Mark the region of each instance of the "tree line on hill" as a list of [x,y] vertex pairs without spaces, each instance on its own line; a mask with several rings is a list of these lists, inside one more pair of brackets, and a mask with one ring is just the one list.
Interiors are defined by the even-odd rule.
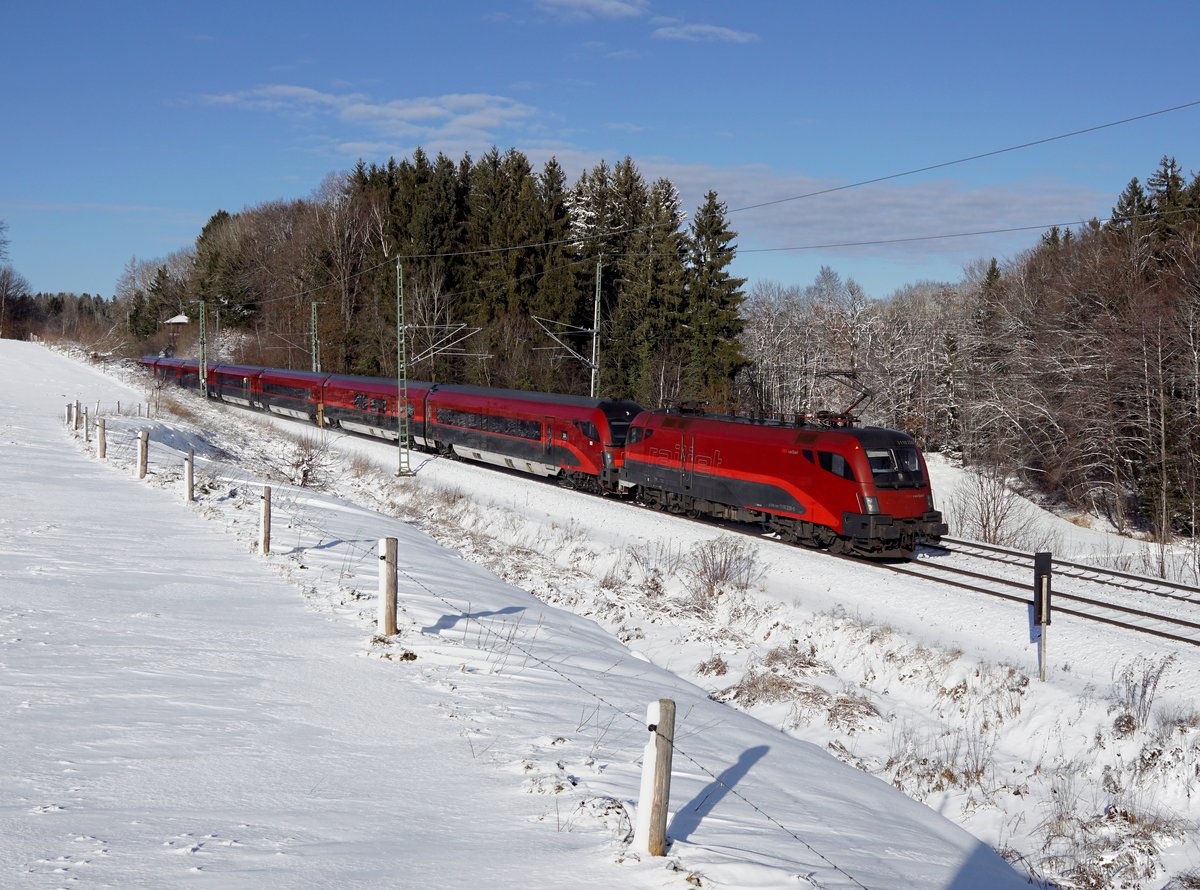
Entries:
[[[556,160],[535,171],[522,152],[491,150],[476,161],[415,153],[412,158],[379,166],[360,163],[347,175],[330,179],[310,200],[270,203],[233,214],[217,212],[200,233],[190,263],[131,270],[121,292],[131,307],[130,333],[147,338],[164,315],[203,298],[222,325],[251,335],[242,357],[273,365],[310,367],[313,306],[323,369],[366,375],[395,376],[398,272],[402,279],[412,378],[506,387],[588,392],[590,373],[541,330],[537,318],[590,358],[590,337],[567,334],[592,328],[597,287],[600,295],[600,389],[657,403],[692,396],[728,405],[733,381],[744,362],[738,340],[743,281],[729,275],[734,236],[715,193],[710,193],[688,223],[675,188],[666,178],[648,184],[629,157],[612,167],[602,162],[570,185]],[[460,341],[456,351],[437,351],[446,339]]]
[[[395,374],[397,262],[402,271],[413,378],[580,393],[588,392],[589,370],[555,346],[533,317],[582,330],[591,328],[597,280],[601,298],[600,392],[657,407],[688,399],[763,415],[838,411],[870,392],[857,409],[865,422],[906,429],[928,450],[944,451],[1026,482],[1046,496],[1106,515],[1119,527],[1139,524],[1162,534],[1196,530],[1200,500],[1200,177],[1186,178],[1176,160],[1166,157],[1144,183],[1131,179],[1107,221],[1047,232],[1037,246],[1011,259],[976,262],[957,283],[914,283],[881,300],[827,268],[808,286],[758,282],[748,291],[728,270],[737,247],[723,204],[710,192],[689,222],[668,179],[647,183],[629,157],[613,167],[601,162],[570,186],[556,161],[535,172],[521,152],[492,150],[477,161],[415,155],[330,178],[312,198],[214,214],[190,249],[151,262],[130,261],[113,302],[86,295],[9,295],[3,313],[5,337],[33,330],[78,339],[124,333],[131,352],[166,345],[161,322],[206,300],[210,327],[237,361],[297,368],[311,368],[311,313],[315,303],[323,371]],[[457,354],[431,354],[435,342],[472,331]],[[568,341],[586,357],[590,335]]]

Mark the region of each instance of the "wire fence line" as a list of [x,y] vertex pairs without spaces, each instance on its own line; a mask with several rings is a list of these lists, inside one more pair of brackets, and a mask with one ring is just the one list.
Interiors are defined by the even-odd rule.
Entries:
[[[598,703],[614,715],[624,718],[639,727],[645,727],[644,717],[630,712],[517,640],[516,634],[500,635],[468,606],[466,610],[407,570],[398,567],[398,573],[445,607],[457,618],[464,622],[462,645],[468,645],[471,625],[477,626],[477,648],[492,654],[497,654],[499,643],[522,654],[527,662],[533,662]],[[302,505],[304,487],[284,483],[280,489],[291,495],[276,501],[276,506],[290,508],[288,516],[289,527],[314,534],[321,542],[335,541],[355,558],[342,564],[341,576],[356,575],[364,565],[377,559],[377,543],[368,544],[354,536],[338,534],[322,524],[308,505]],[[673,750],[725,792],[742,802],[769,824],[800,844],[825,865],[862,890],[871,889],[817,849],[783,821],[764,809],[679,745],[678,739],[667,739]],[[113,435],[108,446],[108,464],[135,466],[139,424],[122,425],[107,431]],[[208,478],[251,488],[262,484],[261,476],[254,476],[243,468],[211,457],[194,455],[210,467]],[[68,430],[83,447],[84,439],[79,430]],[[244,510],[247,504],[229,501],[234,510]],[[159,444],[173,453],[179,453],[174,447]],[[123,413],[119,417],[137,419],[135,415]],[[298,545],[291,553],[308,549]],[[172,473],[171,482],[179,479]],[[165,467],[159,462],[160,473]],[[223,494],[217,500],[227,500]],[[498,648],[488,648],[495,642]]]

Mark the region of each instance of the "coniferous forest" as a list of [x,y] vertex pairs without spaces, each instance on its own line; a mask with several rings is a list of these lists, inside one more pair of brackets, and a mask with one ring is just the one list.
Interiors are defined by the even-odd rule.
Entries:
[[[211,338],[227,361],[311,369],[314,312],[322,371],[395,375],[397,271],[402,272],[411,378],[587,394],[591,371],[544,333],[545,325],[589,359],[595,297],[600,288],[599,392],[656,407],[696,398],[718,408],[765,414],[839,410],[870,394],[856,409],[864,422],[905,429],[929,449],[1019,480],[1049,498],[1155,534],[1195,533],[1200,518],[1200,180],[1167,156],[1144,180],[1131,179],[1107,220],[1044,233],[1039,244],[1017,257],[979,259],[955,282],[918,282],[880,299],[828,267],[807,284],[743,281],[730,273],[737,237],[715,192],[695,208],[684,208],[670,180],[646,181],[630,158],[588,170],[572,183],[553,159],[536,171],[522,152],[491,150],[477,160],[424,154],[331,176],[311,198],[214,213],[190,249],[150,261],[131,260],[111,301],[87,294],[33,294],[12,266],[0,265],[0,337],[53,336],[131,355],[167,347],[162,321],[206,303]],[[194,329],[177,343],[181,355],[193,349]]]

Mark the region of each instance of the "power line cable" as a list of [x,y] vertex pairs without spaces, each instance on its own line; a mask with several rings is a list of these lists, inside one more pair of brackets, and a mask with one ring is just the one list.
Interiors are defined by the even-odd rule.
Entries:
[[1183,104],[1057,135],[1034,140],[961,158],[847,184],[783,198],[753,204],[727,211],[732,214],[837,192],[927,172],[1054,142],[1193,107],[1200,106],[1200,100],[1194,100]]

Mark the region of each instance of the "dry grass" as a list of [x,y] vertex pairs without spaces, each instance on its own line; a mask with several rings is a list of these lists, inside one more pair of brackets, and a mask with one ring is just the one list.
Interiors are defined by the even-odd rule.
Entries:
[[784,672],[800,676],[810,676],[815,673],[826,673],[830,668],[816,657],[816,648],[811,643],[806,649],[801,649],[795,642],[788,646],[782,646],[771,649],[764,658],[764,664],[770,669],[777,672]]
[[702,676],[724,676],[728,671],[728,665],[720,655],[715,655],[705,661],[700,663],[697,668],[697,673]]
[[356,478],[360,479],[366,477],[377,469],[376,465],[368,455],[357,452],[350,455],[347,465],[350,474]]
[[164,394],[158,396],[157,405],[158,410],[164,410],[180,420],[191,423],[197,423],[200,419],[198,414],[191,405],[173,394]]
[[816,685],[792,679],[767,671],[758,671],[750,669],[739,683],[724,690],[715,696],[717,700],[736,703],[745,709],[764,704],[792,703],[808,707],[824,707],[833,700],[830,694]]
[[760,581],[766,569],[758,561],[758,550],[752,543],[726,536],[697,544],[686,554],[681,567],[688,596],[681,604],[682,610],[700,617],[711,617],[723,594],[745,594],[749,588]]
[[850,733],[860,730],[881,716],[876,707],[865,697],[853,692],[844,692],[837,695],[829,705],[827,712],[827,721],[831,727],[842,729]]

